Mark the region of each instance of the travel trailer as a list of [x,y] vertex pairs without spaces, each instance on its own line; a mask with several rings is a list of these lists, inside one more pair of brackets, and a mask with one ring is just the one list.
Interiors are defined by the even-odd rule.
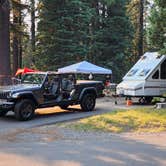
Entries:
[[131,69],[124,77],[122,82],[117,86],[117,94],[122,96],[131,97],[139,97],[139,101],[142,103],[149,103],[152,101],[153,97],[158,97],[163,96],[166,92],[166,55],[160,55],[159,53],[155,52],[146,52]]

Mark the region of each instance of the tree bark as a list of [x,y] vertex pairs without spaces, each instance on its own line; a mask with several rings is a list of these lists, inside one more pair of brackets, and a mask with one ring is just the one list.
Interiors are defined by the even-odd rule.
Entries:
[[[16,72],[19,67],[19,31],[18,33],[16,29],[13,33],[13,46],[12,44],[13,48],[13,68],[12,72],[13,70],[13,74],[14,76]],[[13,7],[13,25],[16,27],[20,26],[19,25],[19,18],[20,20],[19,15],[19,10]],[[20,0],[18,0],[18,3],[20,3]]]
[[18,60],[19,58],[19,43],[18,38],[14,33],[13,36],[13,74],[14,76],[19,66]]
[[35,44],[36,44],[35,29],[35,0],[31,0],[31,41],[32,55],[32,63],[35,64],[35,59],[34,54],[36,49]]
[[[9,25],[10,9],[10,5],[8,0],[0,0],[0,76],[1,76],[0,80],[1,80],[2,80],[2,77],[9,77],[11,73],[10,62],[10,38]],[[1,81],[0,82],[1,83],[3,81]]]
[[144,0],[140,0],[139,16],[139,33],[138,46],[138,50],[139,56],[142,56],[144,51],[143,50],[143,37],[144,33],[143,35],[144,31],[143,33],[144,23]]

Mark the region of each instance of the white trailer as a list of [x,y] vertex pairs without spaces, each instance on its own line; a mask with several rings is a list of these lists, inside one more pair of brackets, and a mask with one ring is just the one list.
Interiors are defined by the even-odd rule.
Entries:
[[156,52],[146,52],[131,69],[124,77],[122,82],[117,86],[117,94],[122,96],[131,97],[138,97],[140,98],[140,102],[151,102],[152,98],[154,97],[163,96],[166,92],[166,55],[161,55]]

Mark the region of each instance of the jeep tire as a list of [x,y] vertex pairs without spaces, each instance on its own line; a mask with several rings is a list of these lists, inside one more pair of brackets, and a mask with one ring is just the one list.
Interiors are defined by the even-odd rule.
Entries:
[[95,95],[91,93],[88,93],[84,95],[81,101],[80,105],[83,111],[87,112],[88,111],[92,111],[94,109],[96,102],[96,96]]
[[58,106],[62,109],[66,109],[70,106],[68,104],[65,104]]
[[14,111],[16,119],[22,121],[26,121],[32,119],[34,115],[35,109],[35,105],[33,101],[29,99],[24,99],[19,101],[18,101],[15,106]]

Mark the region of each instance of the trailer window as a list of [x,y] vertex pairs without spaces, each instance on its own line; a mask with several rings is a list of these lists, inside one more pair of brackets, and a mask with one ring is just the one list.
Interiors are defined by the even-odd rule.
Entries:
[[161,79],[166,79],[166,59],[161,65],[160,76],[161,74]]
[[130,72],[126,75],[130,77],[135,75],[137,73],[138,69],[133,69],[130,71],[128,71]]
[[143,76],[145,76],[149,73],[150,69],[144,69],[140,72],[139,76],[145,77]]
[[152,79],[159,79],[159,70],[158,70],[153,74]]

